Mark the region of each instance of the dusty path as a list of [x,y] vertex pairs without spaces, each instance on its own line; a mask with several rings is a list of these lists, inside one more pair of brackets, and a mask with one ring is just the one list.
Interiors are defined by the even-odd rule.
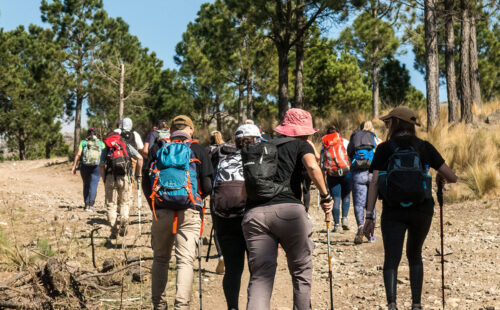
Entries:
[[[136,207],[131,210],[131,231],[125,239],[121,238],[111,243],[106,240],[110,229],[106,226],[102,182],[98,188],[97,213],[84,212],[82,206],[80,175],[71,176],[69,163],[55,164],[56,160],[22,161],[0,163],[0,237],[19,248],[21,253],[35,263],[40,242],[46,240],[56,255],[78,263],[88,269],[93,269],[89,234],[94,226],[103,226],[96,239],[97,264],[101,265],[105,258],[113,257],[120,259],[141,252],[142,257],[151,257],[150,234],[151,215],[144,200],[142,236],[137,236],[138,226]],[[446,266],[447,300],[449,309],[500,309],[500,269],[497,264],[500,253],[500,198],[445,205],[446,252],[450,252]],[[352,230],[332,235],[334,256],[334,301],[336,309],[385,309],[385,296],[382,278],[383,250],[379,226],[376,232],[377,242],[354,246],[354,218],[351,208],[349,218]],[[317,207],[315,197],[310,211],[314,225],[314,279],[312,297],[312,309],[329,309],[329,293],[327,273],[326,237],[322,213]],[[440,309],[440,263],[435,251],[439,246],[439,217],[436,211],[432,227],[424,247],[425,280],[423,298],[424,309]],[[226,309],[222,288],[222,276],[214,273],[217,260],[211,258],[207,264],[203,259],[203,309]],[[272,309],[292,309],[292,287],[286,263],[285,253],[280,249],[279,262],[272,301]],[[407,262],[403,257],[400,268],[398,293],[400,309],[407,309],[410,305],[410,297]],[[0,251],[0,282],[16,273],[16,264]],[[101,301],[97,308],[119,308],[119,291],[113,290],[95,298]],[[138,284],[127,281],[124,287],[124,299],[140,297],[140,288]],[[148,278],[142,286],[143,296],[142,308],[150,309],[150,283]],[[240,308],[244,310],[246,303],[246,291],[249,275],[245,270],[240,297]],[[169,302],[173,303],[173,293],[175,289],[175,269],[172,267],[168,285]],[[192,309],[199,309],[198,298],[198,283],[196,278],[193,288]],[[141,307],[140,301],[133,300],[123,303],[125,309],[137,309]],[[205,234],[207,238],[211,227],[210,216],[206,218]],[[150,261],[145,261],[145,271],[150,265]]]

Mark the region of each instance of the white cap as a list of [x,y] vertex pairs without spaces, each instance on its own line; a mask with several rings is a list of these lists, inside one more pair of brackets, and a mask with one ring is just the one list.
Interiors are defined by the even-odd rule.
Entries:
[[238,127],[235,133],[235,138],[252,137],[261,137],[261,134],[259,129],[256,125],[250,124],[245,124]]
[[129,118],[124,118],[122,121],[122,128],[127,131],[130,131],[132,129],[133,125],[132,120]]

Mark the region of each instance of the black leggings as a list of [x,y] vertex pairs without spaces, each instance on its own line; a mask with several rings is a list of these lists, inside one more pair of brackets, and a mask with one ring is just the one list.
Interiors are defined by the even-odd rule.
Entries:
[[400,208],[396,209],[392,209],[384,208],[381,218],[381,225],[385,254],[383,273],[387,299],[388,303],[396,302],[397,271],[401,259],[406,231],[408,231],[406,250],[409,265],[412,300],[413,304],[420,304],[421,298],[423,279],[422,247],[430,228],[432,220],[432,215],[424,213],[415,209],[404,209]]
[[238,309],[238,302],[241,283],[241,277],[243,272],[244,266],[246,247],[246,242],[243,235],[241,224],[243,217],[231,218],[223,218],[213,214],[213,221],[216,233],[224,259],[225,267],[225,272],[223,280],[223,288],[227,303],[228,309]]

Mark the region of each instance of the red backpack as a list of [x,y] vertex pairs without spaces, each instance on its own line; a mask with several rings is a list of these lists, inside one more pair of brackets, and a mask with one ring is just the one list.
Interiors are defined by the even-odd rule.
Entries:
[[130,172],[131,166],[131,160],[129,155],[127,151],[126,144],[119,133],[115,132],[111,132],[105,137],[103,141],[108,148],[109,149],[107,161],[107,169],[111,170],[114,176],[121,175],[126,175]]
[[323,148],[321,156],[321,166],[324,171],[330,176],[344,176],[349,172],[350,168],[350,161],[343,143],[342,137],[338,133],[334,133],[326,135],[322,138]]

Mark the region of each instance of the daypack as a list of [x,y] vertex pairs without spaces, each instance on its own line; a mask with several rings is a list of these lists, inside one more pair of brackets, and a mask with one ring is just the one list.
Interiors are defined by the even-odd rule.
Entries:
[[158,134],[158,139],[169,139],[170,137],[170,130],[166,129],[167,130],[163,129],[157,129],[156,131]]
[[176,210],[184,210],[190,208],[199,209],[203,206],[203,202],[198,190],[198,184],[196,168],[196,163],[201,163],[195,156],[191,149],[191,145],[198,142],[195,140],[187,139],[183,141],[179,140],[162,139],[160,142],[162,146],[157,152],[150,165],[149,176],[152,183],[152,193],[151,195],[153,212],[156,220],[155,206]]
[[241,216],[243,216],[245,208],[246,200],[242,198],[242,191],[245,183],[241,153],[235,146],[230,144],[225,144],[217,148],[217,153],[212,157],[218,159],[218,163],[216,166],[215,175],[211,199],[213,200],[212,206],[213,208],[213,212],[219,216],[226,218]]
[[391,206],[397,206],[408,207],[422,202],[426,199],[432,198],[432,178],[428,173],[427,169],[423,167],[419,155],[412,146],[404,147],[398,147],[394,141],[388,141],[389,145],[394,152],[388,159],[387,171],[380,171],[378,180],[379,193],[384,200],[388,202]]
[[121,129],[121,133],[120,134],[126,143],[132,146],[137,149],[137,145],[135,139],[135,135],[133,130],[127,131],[123,129]]
[[350,161],[343,143],[342,137],[337,133],[333,133],[327,135],[322,138],[323,144],[323,148],[321,156],[321,167],[328,175],[333,176],[344,176],[349,172],[350,168]]
[[282,185],[273,181],[278,168],[278,151],[277,146],[294,140],[294,138],[285,137],[271,140],[268,142],[263,142],[246,145],[241,151],[242,158],[246,192],[248,197],[255,201],[263,201],[271,199],[281,192],[291,190],[288,185],[290,180],[286,180]]
[[111,132],[105,137],[103,141],[108,148],[109,149],[107,161],[107,169],[111,171],[114,176],[128,175],[130,171],[131,167],[131,160],[129,155],[127,151],[126,142],[122,138],[120,134],[116,132]]
[[83,150],[82,163],[87,166],[95,166],[99,165],[100,161],[101,153],[101,146],[98,139],[88,139]]
[[350,143],[353,143],[355,150],[352,162],[352,166],[357,169],[362,170],[367,170],[370,166],[373,159],[374,154],[374,150],[376,146],[375,136],[372,132],[363,130],[358,130],[352,137]]

